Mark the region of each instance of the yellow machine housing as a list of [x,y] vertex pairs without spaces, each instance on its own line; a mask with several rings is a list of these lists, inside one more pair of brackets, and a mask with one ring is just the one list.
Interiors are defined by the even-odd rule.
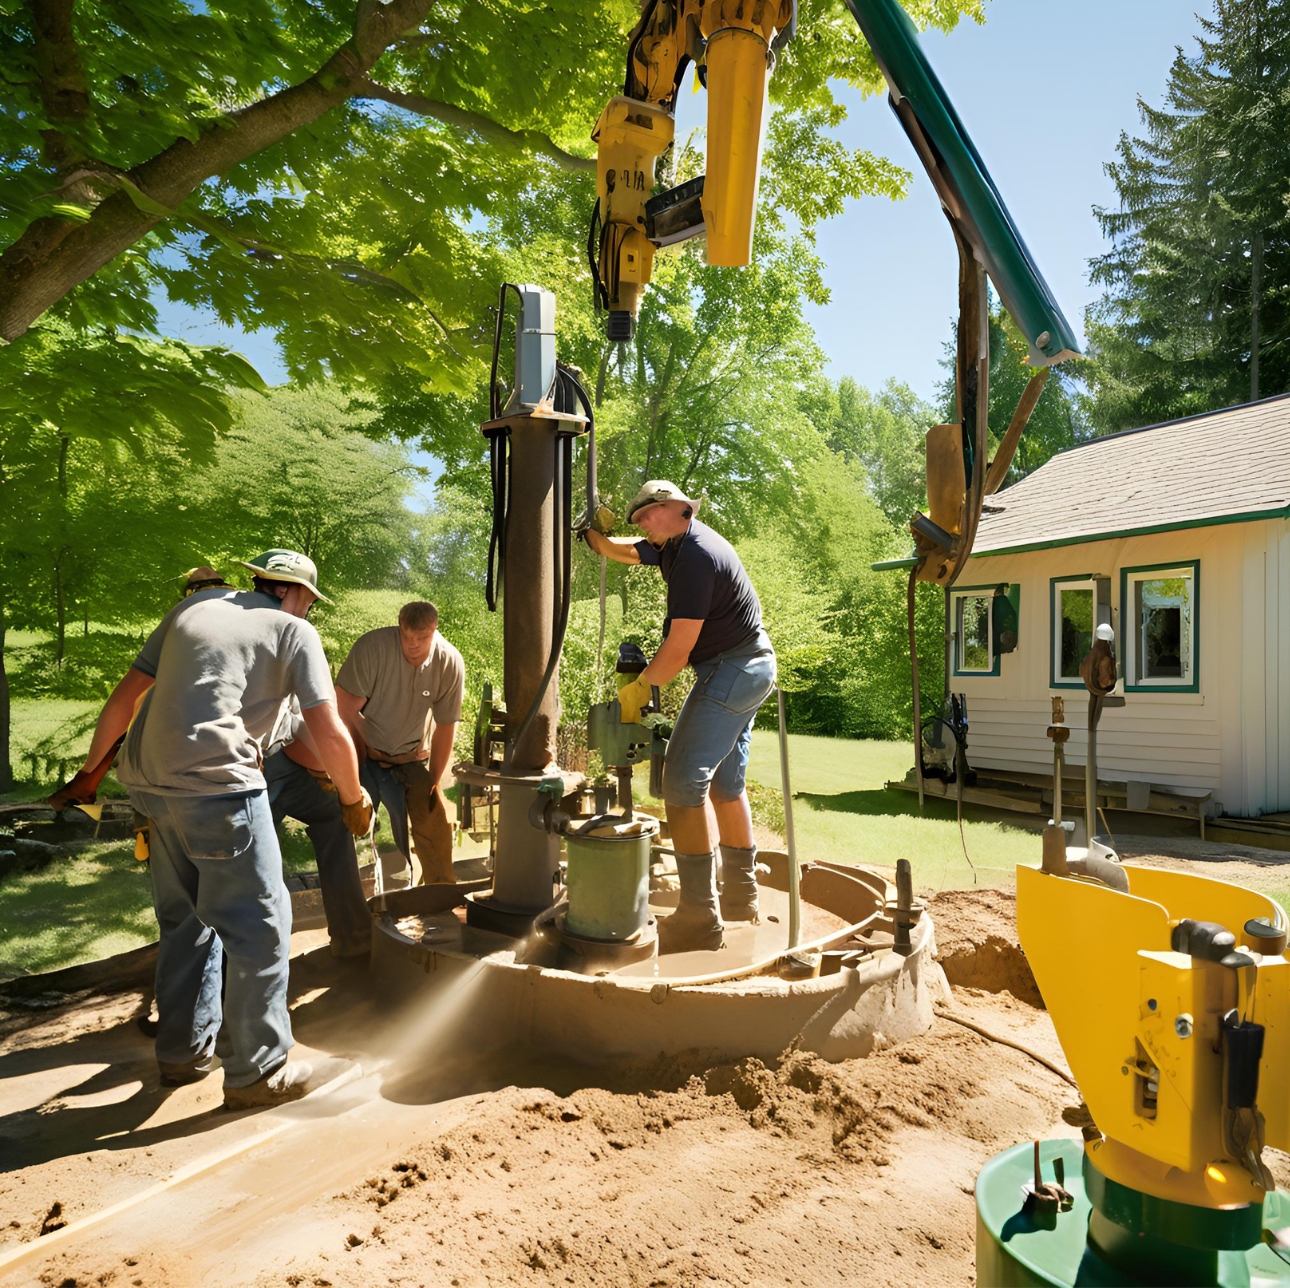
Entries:
[[625,93],[609,101],[591,137],[597,142],[598,240],[594,221],[590,251],[595,262],[601,303],[611,312],[610,338],[628,339],[641,299],[652,273],[654,247],[645,206],[654,194],[657,161],[672,144],[676,94],[687,64],[697,62],[708,92],[707,167],[700,204],[703,219],[685,230],[684,237],[706,231],[708,259],[713,265],[742,266],[750,263],[769,77],[774,63],[773,41],[791,29],[795,11],[793,0],[649,0],[629,45]]
[[[1283,952],[1287,915],[1273,899],[1234,885],[1189,873],[1125,865],[1130,890],[1125,894],[1091,879],[1017,868],[1018,935],[1097,1131],[1085,1145],[1088,1162],[1110,1180],[1156,1198],[1208,1208],[1232,1208],[1262,1203],[1269,1180],[1259,1156],[1264,1145],[1290,1149],[1290,967]],[[1228,1107],[1225,1017],[1264,1028],[1255,1107],[1239,1110]],[[1173,930],[1184,920],[1220,924],[1235,935],[1235,951],[1218,961],[1172,949]],[[1260,922],[1280,936],[1281,953],[1262,955],[1247,925]]]

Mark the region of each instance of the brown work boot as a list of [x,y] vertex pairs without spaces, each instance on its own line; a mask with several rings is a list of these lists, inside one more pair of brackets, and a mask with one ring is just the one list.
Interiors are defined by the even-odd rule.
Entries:
[[720,880],[720,910],[723,921],[759,923],[758,888],[756,872],[756,849],[735,847],[722,844],[720,848],[721,857]]
[[712,852],[702,855],[675,854],[680,885],[680,899],[676,911],[658,923],[659,955],[692,951],[717,951],[724,945],[724,929],[718,909],[715,876],[715,856]]
[[285,1060],[273,1070],[265,1074],[258,1080],[244,1087],[224,1087],[224,1108],[234,1110],[275,1106],[299,1099],[307,1093],[307,1085],[313,1074],[313,1066],[305,1062],[289,1062]]
[[196,1082],[207,1076],[213,1070],[214,1051],[212,1046],[210,1050],[190,1061],[178,1063],[158,1061],[161,1087],[176,1087]]

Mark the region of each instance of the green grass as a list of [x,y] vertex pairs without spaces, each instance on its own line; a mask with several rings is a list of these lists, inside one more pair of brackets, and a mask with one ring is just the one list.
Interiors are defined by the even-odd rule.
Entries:
[[[802,861],[833,861],[892,868],[900,857],[911,860],[916,888],[936,890],[971,887],[974,872],[964,857],[953,804],[928,800],[920,817],[915,795],[885,790],[885,781],[903,779],[913,762],[912,746],[899,742],[848,740],[790,734],[789,753],[796,845]],[[1038,863],[1040,836],[1027,828],[984,818],[981,811],[966,810],[964,836],[981,885],[1010,883],[1017,863]],[[749,777],[776,792],[780,786],[778,739],[773,731],[756,731],[753,738]]]
[[40,871],[11,874],[0,886],[0,979],[58,969],[122,952],[155,940],[157,933],[148,869],[133,858],[133,839],[92,845],[73,857],[56,859]]

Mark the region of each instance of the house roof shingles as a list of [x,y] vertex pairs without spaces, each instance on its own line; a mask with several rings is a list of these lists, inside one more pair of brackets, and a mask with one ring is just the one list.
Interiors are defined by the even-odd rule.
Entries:
[[1290,398],[1288,394],[1229,409],[1095,439],[1062,452],[1016,484],[986,499],[988,511],[981,518],[973,553],[979,555],[1086,542],[1125,534],[1177,529],[1258,518],[1290,516]]

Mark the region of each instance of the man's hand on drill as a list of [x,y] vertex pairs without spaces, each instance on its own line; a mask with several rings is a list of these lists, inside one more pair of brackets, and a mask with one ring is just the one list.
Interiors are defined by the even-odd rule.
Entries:
[[641,709],[650,702],[652,695],[651,685],[638,676],[620,689],[618,695],[621,711],[621,724],[639,724],[641,717]]
[[342,802],[341,811],[344,824],[354,837],[363,838],[371,832],[375,809],[366,788],[360,788],[360,797],[357,801],[347,804]]

